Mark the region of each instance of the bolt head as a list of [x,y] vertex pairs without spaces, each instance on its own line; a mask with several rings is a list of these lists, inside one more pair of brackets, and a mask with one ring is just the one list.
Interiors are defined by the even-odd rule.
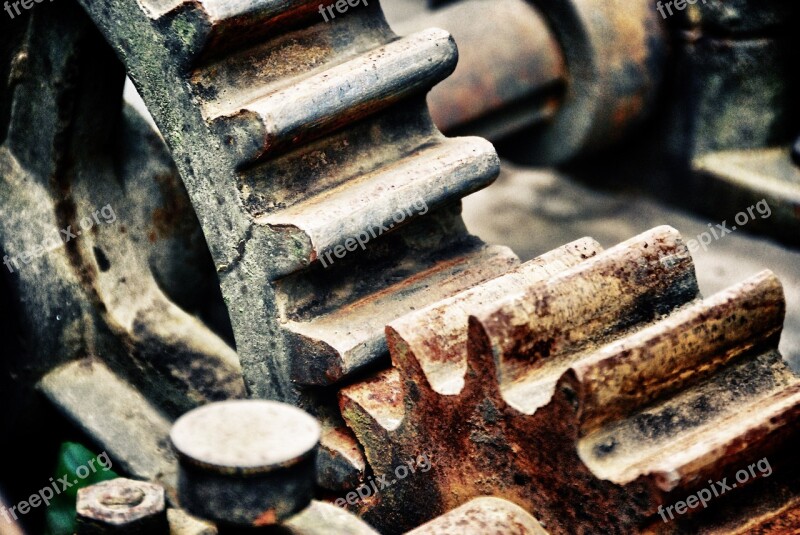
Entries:
[[84,527],[78,533],[114,533],[113,527],[151,526],[162,525],[166,517],[165,494],[163,487],[151,483],[121,478],[103,482],[79,490],[76,503],[78,523]]

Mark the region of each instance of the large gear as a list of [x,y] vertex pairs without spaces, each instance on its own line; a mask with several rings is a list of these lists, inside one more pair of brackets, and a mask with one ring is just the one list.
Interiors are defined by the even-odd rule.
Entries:
[[[351,491],[372,477],[389,477],[394,467],[424,453],[433,456],[432,477],[413,477],[362,504],[357,511],[387,534],[410,529],[454,508],[466,515],[506,508],[495,501],[469,505],[471,499],[490,494],[521,505],[553,533],[693,530],[777,533],[797,520],[796,464],[798,383],[776,352],[785,307],[780,285],[768,272],[710,299],[700,300],[690,255],[673,229],[659,228],[605,252],[593,240],[578,241],[523,265],[511,251],[470,237],[461,220],[459,199],[493,181],[500,165],[492,145],[478,138],[445,138],[434,127],[424,103],[425,93],[454,69],[458,53],[448,33],[433,29],[398,38],[384,21],[378,1],[352,7],[347,17],[329,23],[310,0],[81,0],[34,12],[2,42],[2,127],[0,241],[4,253],[18,255],[46,239],[46,230],[78,229],[100,206],[116,207],[115,226],[96,220],[92,230],[5,277],[1,296],[16,312],[3,360],[13,363],[5,395],[31,416],[46,413],[32,392],[37,389],[90,440],[110,453],[125,474],[162,483],[176,499],[176,461],[166,439],[175,417],[210,401],[250,396],[284,400],[312,412],[324,425],[316,482],[329,492]],[[773,463],[776,477],[752,487],[769,489],[769,498],[758,499],[750,486],[740,490],[702,514],[660,525],[659,507],[762,457]],[[125,72],[135,83],[171,152],[135,113],[122,108],[120,94]],[[326,518],[350,523],[317,503],[303,518],[324,532]],[[504,514],[522,519],[536,532],[534,521],[509,506]],[[24,437],[25,425],[12,422],[13,436]]]

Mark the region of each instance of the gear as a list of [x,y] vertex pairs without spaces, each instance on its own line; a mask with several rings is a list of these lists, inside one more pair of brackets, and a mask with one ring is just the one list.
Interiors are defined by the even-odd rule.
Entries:
[[[661,511],[715,480],[732,479],[767,458],[776,479],[757,481],[754,473],[745,478],[750,483],[691,518],[669,511],[667,533],[686,529],[715,532],[790,524],[796,516],[797,496],[787,491],[798,469],[792,453],[797,444],[800,403],[800,381],[784,364],[777,349],[785,308],[782,287],[768,271],[710,298],[700,299],[691,258],[676,230],[660,227],[602,253],[591,239],[573,243],[448,300],[407,315],[386,327],[394,367],[341,392],[342,413],[362,443],[376,478],[395,478],[393,469],[405,459],[425,451],[434,467],[429,476],[408,478],[365,503],[359,512],[384,533],[395,533],[461,505],[474,497],[489,494],[517,503],[538,518],[550,533],[635,533],[662,529]],[[786,502],[767,506],[761,495],[765,484]],[[738,493],[747,493],[748,507],[740,509]]]

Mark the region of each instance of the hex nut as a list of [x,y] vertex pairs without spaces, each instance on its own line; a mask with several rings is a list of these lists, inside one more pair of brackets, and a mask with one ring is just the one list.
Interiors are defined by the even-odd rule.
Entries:
[[77,498],[77,535],[118,534],[155,534],[168,532],[164,488],[155,484],[123,478],[118,478],[90,486],[79,490]]

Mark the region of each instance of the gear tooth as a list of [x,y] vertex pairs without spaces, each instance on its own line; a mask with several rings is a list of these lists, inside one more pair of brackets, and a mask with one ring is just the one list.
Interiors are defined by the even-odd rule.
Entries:
[[300,27],[324,22],[317,10],[317,2],[313,0],[250,0],[233,2],[225,0],[141,0],[141,4],[150,17],[167,32],[173,33],[170,43],[173,49],[182,51],[190,57],[216,56],[258,39],[281,33],[288,27]]
[[472,311],[495,302],[499,298],[517,292],[598,254],[603,249],[597,242],[589,238],[584,238],[545,254],[520,266],[511,267],[507,273],[477,285],[454,296],[434,303],[404,316],[392,322],[387,330],[396,341],[403,340],[403,353],[398,352],[396,365],[415,380],[423,380],[436,392],[443,395],[456,395],[463,387],[466,368],[468,318]]
[[[283,268],[286,274],[300,269],[314,261],[326,262],[325,253],[330,263],[333,249],[344,250],[345,244],[357,248],[356,236],[364,242],[363,248],[381,228],[393,231],[400,227],[398,214],[402,214],[402,223],[407,224],[435,209],[484,187],[494,180],[499,170],[499,162],[491,144],[479,138],[462,138],[457,141],[445,140],[415,152],[391,165],[363,175],[345,185],[308,198],[290,207],[256,219],[256,222],[290,234],[292,241],[304,244],[303,253],[294,255],[296,262]],[[410,201],[426,207],[424,213],[409,206]]]
[[483,397],[499,406],[504,405],[499,374],[493,352],[493,348],[485,327],[481,320],[473,315],[468,317],[466,359],[466,371],[464,375],[464,386],[460,393],[461,400],[472,400]]
[[693,304],[642,330],[608,345],[572,366],[575,381],[570,381],[577,395],[582,432],[586,434],[610,422],[625,418],[655,400],[689,387],[714,374],[750,349],[768,345],[776,351],[785,313],[782,285],[771,272],[766,271],[707,299]]
[[424,93],[452,72],[457,61],[457,51],[451,36],[441,29],[429,29],[392,42],[320,72],[311,74],[287,87],[277,89],[246,103],[233,101],[226,104],[230,109],[216,109],[209,119],[218,135],[229,140],[229,145],[240,165],[250,163],[263,157],[320,137],[346,125],[357,121],[413,95]]
[[405,391],[401,377],[397,369],[391,368],[376,374],[368,380],[342,389],[339,394],[339,403],[343,419],[352,430],[362,446],[373,471],[378,474],[386,472],[390,467],[392,457],[391,450],[387,450],[387,446],[394,443],[393,437],[405,420]]
[[620,336],[630,329],[668,313],[696,298],[699,293],[691,258],[677,231],[668,227],[660,227],[640,235],[531,287],[521,294],[509,296],[483,311],[478,316],[497,364],[500,383],[507,401],[521,412],[531,414],[550,400],[556,381],[571,364],[598,346]]
[[[423,369],[422,365],[411,344],[406,338],[391,325],[386,327],[386,338],[393,365],[406,383],[412,383],[423,389],[430,391],[434,389],[428,376]],[[447,367],[450,362],[443,361],[439,364],[443,367]]]
[[[687,491],[698,481],[704,481],[766,456],[783,437],[797,433],[800,410],[800,382],[783,363],[777,350],[785,309],[782,286],[771,272],[763,272],[742,283],[677,312],[662,321],[607,346],[572,367],[572,373],[563,380],[575,393],[583,438],[578,446],[584,462],[598,477],[623,485],[648,477],[662,492]],[[615,452],[599,454],[599,444],[614,442]],[[655,425],[649,430],[641,424],[649,421]]]
[[[506,270],[510,262],[517,262],[516,257],[508,249],[473,244],[450,252],[443,258],[435,258],[431,266],[378,291],[372,292],[350,304],[339,306],[325,313],[318,309],[313,319],[298,318],[286,324],[290,354],[290,372],[294,381],[304,385],[328,385],[336,383],[358,371],[385,358],[387,348],[384,327],[396,318],[437,296],[448,297],[472,283],[478,283],[493,275]],[[318,300],[320,292],[313,291],[313,297]]]
[[323,488],[333,491],[345,491],[354,489],[365,480],[366,460],[364,455],[352,430],[348,428],[338,412],[329,411],[320,417],[322,428],[322,434],[317,461],[317,483]]

